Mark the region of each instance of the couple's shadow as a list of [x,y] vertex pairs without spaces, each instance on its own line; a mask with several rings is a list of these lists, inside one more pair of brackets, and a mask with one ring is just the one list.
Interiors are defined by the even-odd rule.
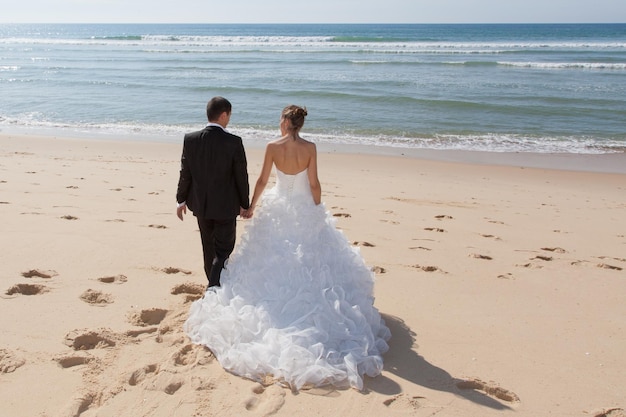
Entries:
[[[414,350],[415,340],[415,334],[405,323],[402,319],[393,316],[383,315],[386,324],[390,330],[392,335],[389,341],[389,351],[384,354],[384,372],[389,372],[416,385],[435,390],[448,392],[483,406],[495,409],[503,410],[512,408],[478,390],[482,388],[476,383],[455,378],[446,371],[430,363]],[[373,378],[366,378],[365,383],[365,389],[387,395],[396,395],[402,393],[402,388],[394,381],[383,374]]]

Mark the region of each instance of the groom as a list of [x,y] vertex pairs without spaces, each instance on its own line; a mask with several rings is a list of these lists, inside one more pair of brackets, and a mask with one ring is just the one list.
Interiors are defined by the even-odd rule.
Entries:
[[219,286],[221,272],[235,245],[237,215],[243,214],[249,207],[249,187],[246,156],[241,138],[230,133],[225,130],[230,120],[232,108],[231,103],[223,97],[214,97],[207,104],[208,125],[202,130],[186,134],[184,138],[180,173],[176,197],[178,203],[177,216],[182,220],[188,206],[196,217],[199,226],[204,258],[204,268],[208,281],[208,287]]

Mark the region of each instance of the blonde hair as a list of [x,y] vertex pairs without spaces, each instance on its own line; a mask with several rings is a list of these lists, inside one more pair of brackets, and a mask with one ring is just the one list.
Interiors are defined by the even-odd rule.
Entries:
[[305,118],[308,113],[306,107],[302,107],[295,105],[289,105],[284,108],[280,116],[285,119],[290,121],[291,125],[291,131],[298,132],[302,127],[304,123]]

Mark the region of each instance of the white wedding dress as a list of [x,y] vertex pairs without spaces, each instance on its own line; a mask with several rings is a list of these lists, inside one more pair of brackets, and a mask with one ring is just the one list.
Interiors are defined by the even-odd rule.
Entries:
[[248,225],[238,246],[221,275],[221,288],[214,287],[192,305],[184,329],[194,343],[207,345],[224,368],[235,374],[258,381],[277,380],[295,390],[330,384],[340,387],[363,388],[363,375],[375,376],[381,373],[383,366],[381,354],[387,351],[390,332],[373,303],[374,275],[361,258],[358,248],[352,246],[341,231],[335,229],[334,220],[322,204],[314,205],[306,170],[296,175],[287,175],[276,169],[277,185],[263,195],[262,204]]

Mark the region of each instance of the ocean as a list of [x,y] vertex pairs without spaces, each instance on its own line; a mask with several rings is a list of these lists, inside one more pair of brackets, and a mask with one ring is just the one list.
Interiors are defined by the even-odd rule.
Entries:
[[247,140],[267,141],[277,137],[280,111],[288,104],[305,105],[310,112],[301,135],[317,143],[508,152],[600,154],[626,151],[626,24],[292,24],[0,24],[0,133],[35,133],[181,142],[183,133],[201,128],[206,122],[205,105],[210,97],[221,94],[234,104],[229,130]]

